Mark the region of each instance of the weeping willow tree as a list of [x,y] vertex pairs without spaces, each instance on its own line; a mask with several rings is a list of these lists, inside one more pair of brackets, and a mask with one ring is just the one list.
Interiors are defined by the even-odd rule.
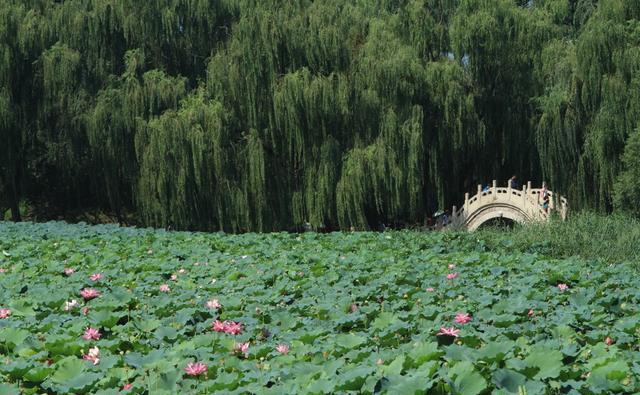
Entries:
[[13,119],[13,110],[7,89],[0,91],[0,135],[3,141],[2,147],[0,150],[0,198],[0,220],[4,219],[4,214],[7,209],[11,209],[12,219],[17,222],[21,219],[18,204],[18,193],[17,177],[15,165],[17,161],[16,154],[20,152],[20,148],[21,142],[17,139],[16,130]]
[[84,180],[88,179],[84,149],[86,145],[86,138],[81,119],[82,114],[87,110],[88,97],[85,91],[81,88],[81,58],[80,53],[63,44],[57,43],[44,52],[41,58],[43,103],[40,109],[37,141],[45,147],[47,154],[46,159],[47,165],[43,170],[53,191],[60,196],[67,196],[66,200],[58,203],[77,205],[80,197],[76,195],[77,191],[73,186],[77,179]]
[[478,93],[476,99],[478,110],[489,132],[486,136],[486,145],[493,148],[485,150],[478,164],[486,169],[484,173],[499,179],[505,179],[515,173],[522,177],[533,178],[537,175],[538,159],[534,146],[531,120],[535,110],[531,99],[540,93],[538,82],[535,78],[535,65],[540,64],[539,55],[544,43],[558,34],[549,14],[541,9],[516,6],[512,1],[463,0],[454,18],[450,32],[455,55],[471,74]]
[[630,213],[636,216],[640,216],[640,207],[638,204],[638,197],[640,197],[640,160],[640,127],[629,136],[622,159],[623,165],[623,170],[618,176],[614,185],[614,204],[617,209],[621,211]]
[[450,204],[456,204],[461,196],[488,177],[485,165],[479,164],[487,147],[485,143],[488,134],[478,112],[470,78],[459,64],[448,60],[429,63],[426,70],[426,79],[429,102],[426,128],[429,132],[425,144],[429,166],[427,184],[432,186],[428,193],[429,200],[437,202],[439,208],[443,208]]
[[32,40],[22,22],[27,16],[27,11],[24,6],[17,4],[2,4],[0,8],[0,142],[0,206],[3,215],[6,208],[11,208],[11,218],[16,221],[21,220],[19,205],[23,193],[24,183],[23,179],[27,165],[26,153],[28,140],[23,125],[33,126],[33,119],[30,113],[35,108],[30,101],[30,89],[33,85],[31,79],[33,71],[33,64],[37,51],[33,49]]
[[138,164],[134,146],[137,124],[141,121],[157,115],[168,109],[177,109],[179,100],[186,94],[186,79],[179,77],[169,77],[164,72],[156,70],[141,72],[144,65],[144,56],[140,50],[128,52],[125,56],[126,71],[122,76],[113,82],[111,86],[99,92],[95,106],[86,119],[88,140],[96,170],[93,179],[96,184],[96,189],[103,189],[108,203],[120,220],[122,207],[134,207],[136,192],[134,188],[137,182]]
[[640,36],[637,29],[640,9],[636,4],[620,1],[613,1],[602,4],[585,25],[578,42],[577,51],[577,76],[582,83],[580,98],[585,111],[585,135],[577,181],[582,188],[580,197],[585,204],[604,210],[611,209],[614,183],[622,168],[622,156],[628,137],[640,121],[640,102],[638,93],[639,81],[637,77],[640,66]]
[[[548,43],[543,53],[542,71],[545,93],[536,99],[540,112],[537,128],[536,143],[539,151],[543,176],[571,196],[575,205],[607,210],[612,207],[616,178],[629,179],[619,174],[623,169],[622,155],[627,144],[631,141],[628,137],[637,126],[639,110],[638,94],[639,40],[637,29],[638,7],[630,2],[613,1],[600,4],[598,10],[589,10],[589,18],[581,23],[581,29],[575,41],[564,40],[554,40]],[[574,13],[583,12],[580,7],[588,7],[588,2],[580,2]],[[617,201],[622,202],[629,198],[620,198],[623,194],[619,192]],[[623,190],[619,181],[615,190]]]
[[394,111],[389,109],[382,120],[380,134],[374,143],[365,147],[357,147],[351,150],[345,158],[340,179],[336,187],[336,194],[339,225],[344,228],[352,227],[367,228],[378,221],[385,221],[414,217],[422,211],[422,202],[420,198],[423,185],[423,141],[422,137],[423,117],[422,107],[415,106],[411,119],[400,125]]
[[581,195],[581,188],[576,182],[583,142],[584,112],[580,100],[580,82],[576,75],[577,64],[575,44],[566,40],[553,40],[544,48],[540,79],[544,80],[545,92],[535,100],[540,113],[536,127],[536,146],[538,150],[543,179],[555,189],[573,197],[572,204],[576,204],[575,197]]
[[216,131],[221,125],[221,108],[214,104],[208,105],[201,96],[187,98],[178,111],[170,110],[161,115],[139,125],[136,137],[136,153],[140,163],[139,194],[140,211],[147,223],[158,226],[169,224],[183,228],[191,228],[197,226],[196,220],[200,218],[200,214],[208,214],[201,218],[206,221],[212,221],[216,218],[211,215],[215,210],[200,199],[201,193],[210,195],[210,201],[215,208],[216,200],[210,189],[210,183],[204,182],[217,170],[213,168],[202,171],[204,157],[214,157]]
[[420,223],[431,211],[452,206],[477,184],[518,174],[521,179],[544,180],[569,198],[573,207],[622,208],[639,195],[632,181],[639,176],[635,160],[640,109],[640,38],[638,2],[583,0],[405,0],[258,1],[128,0],[6,0],[0,4],[0,135],[0,208],[10,207],[18,220],[21,199],[54,214],[102,208],[121,220],[135,218],[142,224],[189,229],[238,231],[312,228],[374,228],[381,223]]

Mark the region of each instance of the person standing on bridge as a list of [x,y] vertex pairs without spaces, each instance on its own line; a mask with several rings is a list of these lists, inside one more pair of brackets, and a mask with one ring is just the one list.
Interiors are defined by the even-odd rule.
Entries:
[[545,182],[543,182],[541,193],[542,199],[542,207],[545,213],[548,214],[549,206],[549,193]]
[[518,189],[519,187],[519,186],[516,175],[514,175],[509,179],[508,184],[508,186],[513,189]]

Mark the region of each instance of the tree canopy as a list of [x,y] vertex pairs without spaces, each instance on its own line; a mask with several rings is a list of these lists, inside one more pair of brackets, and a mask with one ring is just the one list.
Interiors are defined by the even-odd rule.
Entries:
[[87,209],[107,210],[120,218],[132,212],[140,224],[193,230],[264,231],[297,228],[307,223],[316,228],[375,228],[381,223],[418,223],[436,209],[458,204],[464,192],[492,179],[505,180],[515,173],[523,180],[547,181],[550,188],[568,196],[573,207],[638,212],[634,205],[640,197],[640,2],[621,0],[333,0],[322,1],[232,0],[206,1],[180,0],[4,0],[0,10],[0,213],[9,209],[17,220],[21,200],[46,212],[63,213]]

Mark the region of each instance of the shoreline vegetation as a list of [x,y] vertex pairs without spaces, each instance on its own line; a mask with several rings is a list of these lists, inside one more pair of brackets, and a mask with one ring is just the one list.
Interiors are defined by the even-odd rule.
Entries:
[[[623,262],[640,262],[640,220],[628,215],[618,214],[608,215],[585,211],[571,214],[565,222],[555,217],[547,222],[522,224],[508,223],[497,225],[484,225],[476,232],[467,232],[449,229],[438,231],[415,225],[399,229],[389,227],[384,231],[417,232],[441,232],[446,239],[454,238],[477,244],[478,248],[495,251],[502,250],[509,252],[535,253],[554,259],[576,257],[613,264]],[[88,226],[96,226],[103,225],[133,229],[162,230],[140,226],[133,223],[129,225],[119,224],[113,218],[104,214],[84,215],[85,220],[78,216],[72,223],[61,220],[47,222],[66,224],[84,224]],[[300,228],[286,231],[290,233],[350,233],[354,231],[342,230],[323,231],[317,232]],[[92,223],[90,219],[101,219],[99,223]],[[26,221],[24,226],[31,226],[32,222]],[[165,227],[165,231],[173,231]]]
[[566,221],[555,219],[545,223],[534,223],[523,225],[516,225],[506,231],[504,227],[491,227],[481,228],[478,232],[468,234],[491,250],[499,250],[538,253],[553,258],[561,259],[576,256],[586,259],[597,260],[611,264],[623,262],[636,262],[640,264],[640,221],[633,217],[620,214],[606,215],[590,212],[582,212],[571,214]]

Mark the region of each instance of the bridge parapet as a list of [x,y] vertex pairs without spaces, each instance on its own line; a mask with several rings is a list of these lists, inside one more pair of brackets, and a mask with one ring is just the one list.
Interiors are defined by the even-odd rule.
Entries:
[[478,185],[477,193],[471,196],[466,192],[463,206],[459,209],[454,205],[452,213],[452,225],[465,228],[472,231],[476,229],[483,223],[494,218],[507,218],[520,223],[548,220],[553,212],[557,212],[561,219],[566,219],[568,208],[567,199],[547,189],[549,200],[548,208],[543,207],[543,195],[544,188],[532,188],[530,181],[520,189],[515,189],[510,186],[504,187],[499,187],[494,179],[492,187],[484,190]]

